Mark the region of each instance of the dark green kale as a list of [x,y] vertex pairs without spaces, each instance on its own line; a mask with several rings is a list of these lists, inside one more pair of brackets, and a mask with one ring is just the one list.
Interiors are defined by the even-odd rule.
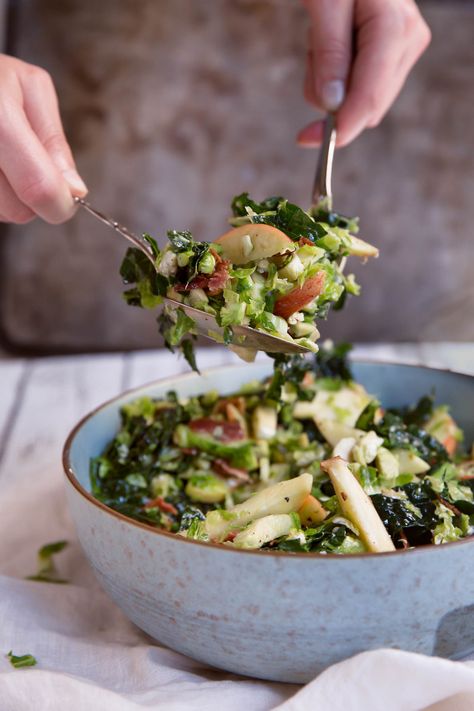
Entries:
[[[313,373],[318,378],[325,378],[346,381],[352,380],[352,374],[348,364],[347,356],[353,346],[347,344],[340,344],[336,346],[321,346],[318,352],[311,358],[302,355],[266,354],[274,359],[274,366],[273,375],[269,383],[266,395],[266,399],[276,402],[280,401],[283,385],[287,382],[293,385],[300,400],[311,400],[314,396],[313,389],[303,386],[303,380],[307,372]],[[328,386],[338,387],[337,383],[327,382]]]
[[310,213],[315,220],[327,223],[330,227],[337,227],[349,230],[350,232],[357,233],[359,229],[358,221],[358,217],[351,218],[344,216],[341,214],[326,208],[328,207],[321,203],[311,208]]
[[149,398],[143,398],[123,407],[121,413],[122,422],[120,431],[101,456],[91,460],[90,473],[92,493],[105,504],[126,515],[148,523],[159,524],[161,519],[161,512],[155,508],[145,509],[144,505],[148,502],[150,484],[153,477],[165,471],[178,472],[187,465],[187,460],[173,445],[173,435],[177,425],[189,421],[189,415],[179,404],[174,393],[168,393],[166,402],[157,404]]
[[168,230],[167,235],[172,247],[173,251],[181,256],[181,260],[183,264],[183,273],[185,270],[185,281],[188,282],[198,275],[199,270],[199,266],[201,262],[209,253],[211,245],[206,242],[198,242],[193,239],[191,232],[187,231]]
[[[120,268],[120,273],[125,284],[132,285],[136,285],[124,292],[124,298],[128,304],[145,308],[152,308],[161,303],[162,297],[166,295],[166,291],[168,287],[168,280],[163,276],[157,273],[155,268],[151,261],[141,250],[134,248],[129,248],[126,253]],[[148,235],[145,236],[152,247],[153,252],[157,257],[159,250],[155,240]]]
[[401,417],[406,425],[414,425],[421,427],[426,423],[433,414],[434,406],[434,398],[431,394],[430,396],[422,396],[415,406],[398,410],[391,409],[390,412],[397,414]]
[[281,197],[270,197],[259,203],[251,199],[246,192],[234,198],[232,205],[233,214],[237,217],[246,217],[248,214],[245,208],[249,208],[256,214],[249,218],[252,222],[269,224],[283,231],[292,239],[297,241],[304,237],[314,243],[319,239],[325,236],[327,232],[323,226],[317,222],[307,213],[298,206]]
[[165,346],[173,353],[178,346],[193,371],[199,372],[195,357],[193,340],[195,337],[192,333],[195,326],[193,319],[187,316],[182,308],[178,308],[171,313],[164,308],[157,317],[157,321],[159,328],[159,332],[163,337]]
[[370,401],[359,416],[355,426],[357,429],[361,429],[367,431],[373,428],[375,415],[380,405],[379,401],[374,399]]
[[278,543],[275,549],[290,552],[323,552],[330,553],[337,552],[347,535],[351,533],[345,526],[330,522],[321,525],[314,529],[306,529],[305,534],[306,542],[304,543],[297,539],[284,540]]
[[383,418],[374,428],[377,434],[384,438],[384,445],[390,449],[399,448],[410,449],[414,451],[432,467],[437,466],[448,460],[449,456],[446,450],[442,444],[432,436],[415,424],[406,424],[400,415],[387,411]]
[[307,388],[302,387],[302,382],[306,373],[312,371],[312,362],[301,355],[289,356],[282,354],[268,354],[274,361],[274,366],[273,373],[266,394],[266,399],[279,403],[281,398],[282,389],[285,383],[290,383],[294,386],[300,400],[311,400],[314,396],[313,391]]
[[191,526],[197,522],[205,520],[205,516],[201,510],[195,507],[187,506],[184,510],[181,516],[180,526],[179,531],[188,531],[191,527]]
[[398,490],[406,494],[408,500],[388,496],[381,494],[372,495],[371,499],[381,519],[395,542],[399,541],[399,533],[404,533],[410,546],[427,544],[432,542],[432,531],[439,522],[435,510],[435,504],[439,498],[427,481],[406,484]]
[[233,215],[237,217],[242,216],[247,216],[247,210],[244,208],[249,207],[254,212],[258,214],[270,211],[276,211],[278,205],[285,199],[279,196],[269,197],[259,203],[252,200],[247,192],[245,192],[234,197],[231,206]]
[[348,361],[348,356],[353,346],[345,343],[341,343],[334,346],[325,346],[323,343],[315,357],[314,372],[317,377],[326,377],[339,379],[343,381],[349,381],[353,379],[352,373]]

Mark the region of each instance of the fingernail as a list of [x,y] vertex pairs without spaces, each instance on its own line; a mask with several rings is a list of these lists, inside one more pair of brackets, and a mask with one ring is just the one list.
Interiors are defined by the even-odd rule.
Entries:
[[344,82],[341,80],[332,80],[323,84],[321,90],[321,100],[324,106],[327,111],[334,111],[338,109],[344,101],[345,89]]
[[88,191],[87,187],[82,179],[76,171],[72,169],[69,169],[62,172],[64,178],[75,195],[81,196],[85,195]]

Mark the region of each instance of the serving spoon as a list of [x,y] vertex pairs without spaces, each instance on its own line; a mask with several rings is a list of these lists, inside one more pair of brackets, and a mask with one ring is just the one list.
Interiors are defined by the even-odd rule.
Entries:
[[[232,347],[241,348],[270,353],[281,353],[285,354],[308,353],[310,349],[280,337],[274,336],[248,326],[234,325],[232,329]],[[322,146],[319,155],[313,192],[313,199],[315,203],[325,198],[329,208],[332,197],[331,188],[331,181],[332,165],[336,135],[333,114],[328,114],[325,124]],[[164,297],[165,306],[175,309],[181,308],[195,323],[196,334],[221,343],[224,341],[224,329],[218,325],[214,317],[207,313],[173,299]],[[97,219],[113,229],[137,248],[143,252],[156,269],[156,259],[151,246],[143,236],[136,234],[110,217],[91,206],[90,202],[75,196],[74,201]]]

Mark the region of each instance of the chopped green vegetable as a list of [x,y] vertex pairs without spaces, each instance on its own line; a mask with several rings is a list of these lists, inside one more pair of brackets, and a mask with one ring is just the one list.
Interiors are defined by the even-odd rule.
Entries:
[[[474,479],[464,479],[471,461],[459,450],[453,458],[436,438],[422,429],[432,418],[431,399],[422,400],[414,408],[386,412],[382,420],[378,402],[359,384],[353,381],[345,346],[332,348],[326,343],[319,353],[307,359],[275,357],[274,373],[261,383],[253,382],[226,396],[213,391],[181,399],[172,391],[161,399],[141,398],[123,405],[120,429],[111,443],[91,463],[92,493],[108,506],[146,524],[202,542],[210,541],[241,548],[338,555],[446,543],[474,533]],[[333,471],[341,456],[343,474]],[[449,428],[457,427],[450,414]]]
[[38,552],[38,572],[34,575],[26,577],[29,580],[44,582],[62,584],[68,583],[68,581],[59,577],[54,560],[54,556],[59,553],[68,545],[67,541],[62,540],[54,543],[47,544],[41,547]]
[[[348,229],[356,224],[329,223],[315,218],[316,213],[308,212],[280,197],[269,198],[259,203],[243,193],[232,200],[233,216],[231,223],[237,227],[213,243],[196,241],[189,231],[168,231],[168,245],[160,252],[155,239],[146,236],[155,257],[154,264],[137,249],[129,249],[121,266],[121,276],[129,287],[123,296],[128,304],[154,310],[166,297],[213,315],[223,332],[211,329],[208,334],[217,340],[238,345],[232,330],[234,326],[247,325],[277,337],[295,342],[316,353],[319,333],[314,320],[326,318],[331,304],[341,308],[347,294],[358,295],[359,288],[352,275],[344,276],[339,265],[342,257],[352,252],[356,254]],[[187,335],[195,332],[194,320],[167,304],[158,318],[159,329],[169,349],[180,348],[193,369],[197,369],[193,353],[193,344]],[[362,257],[375,255],[377,250],[359,241],[358,248]],[[260,236],[254,230],[267,230]],[[364,253],[361,244],[371,249]],[[249,234],[243,229],[248,224]]]
[[12,666],[16,668],[22,668],[34,666],[37,664],[37,660],[33,655],[29,654],[22,655],[20,656],[14,655],[12,651],[11,651],[6,655],[9,660]]

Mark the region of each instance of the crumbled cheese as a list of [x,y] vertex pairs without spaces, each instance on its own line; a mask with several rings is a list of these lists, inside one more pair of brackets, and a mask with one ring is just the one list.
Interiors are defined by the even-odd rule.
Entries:
[[169,250],[164,253],[160,263],[157,268],[157,272],[168,278],[175,275],[178,268],[177,255],[170,250]]
[[290,325],[294,325],[298,322],[302,322],[304,319],[304,314],[301,312],[297,312],[293,314],[288,318],[288,322]]

